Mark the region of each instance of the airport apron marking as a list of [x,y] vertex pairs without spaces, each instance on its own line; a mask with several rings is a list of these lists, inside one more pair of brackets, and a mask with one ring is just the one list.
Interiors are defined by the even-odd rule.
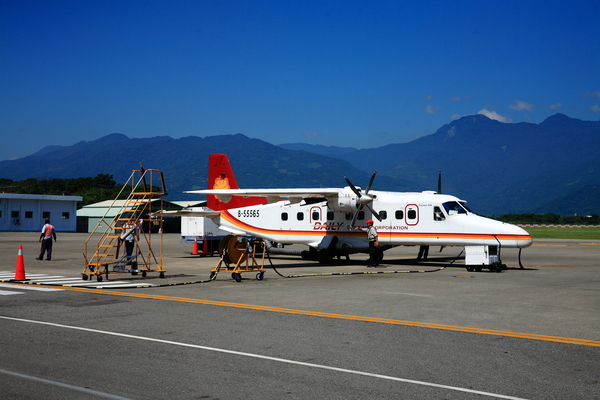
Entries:
[[64,290],[76,291],[117,296],[171,301],[247,309],[262,311],[301,315],[328,318],[399,325],[444,330],[509,337],[528,339],[561,343],[600,347],[600,341],[536,334],[487,329],[420,322],[360,316],[313,311],[301,310],[267,306],[256,305],[179,297],[135,293],[121,292],[110,290],[92,289],[69,287],[64,287]]
[[258,359],[314,368],[363,376],[419,385],[475,394],[496,398],[514,400],[526,400],[521,398],[482,391],[421,381],[367,372],[299,361],[257,354],[199,345],[153,338],[100,330],[82,327],[32,320],[2,316],[0,316],[0,319],[11,320],[21,322],[30,323],[82,331],[127,338],[198,349],[240,356],[250,357]]

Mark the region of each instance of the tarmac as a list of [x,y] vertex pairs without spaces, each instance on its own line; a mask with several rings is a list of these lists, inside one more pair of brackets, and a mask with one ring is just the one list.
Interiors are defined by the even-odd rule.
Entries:
[[[192,255],[193,245],[180,242],[179,234],[152,235],[152,249],[159,260],[162,252],[163,279],[158,272],[148,272],[145,277],[128,273],[111,273],[100,282],[93,276],[83,281],[85,241],[90,239],[85,233],[58,233],[58,240],[54,245],[52,261],[36,260],[39,252],[38,234],[34,232],[14,233],[0,231],[0,283],[14,280],[19,246],[23,246],[23,255],[27,280],[25,284],[106,289],[129,289],[150,294],[161,288],[173,288],[169,293],[177,291],[178,295],[323,311],[367,315],[371,312],[382,317],[409,319],[427,322],[521,331],[600,340],[600,319],[597,314],[600,304],[600,240],[535,240],[534,245],[522,250],[520,267],[518,249],[501,249],[501,260],[508,268],[500,273],[487,271],[469,272],[465,269],[462,249],[458,247],[431,248],[427,261],[415,262],[419,247],[399,247],[386,251],[382,268],[367,268],[367,254],[359,254],[325,265],[294,256],[266,255],[263,262],[259,253],[255,256],[259,265],[264,265],[264,280],[256,280],[257,271],[242,273],[242,282],[236,282],[224,266],[212,281],[210,272],[219,265],[220,258],[217,252],[207,255]],[[369,308],[372,297],[385,298],[387,293],[393,298],[399,295],[406,306],[401,312],[392,308],[383,312],[377,307]],[[565,321],[557,325],[554,320]],[[93,237],[88,247],[94,244]]]
[[[158,271],[145,274],[113,273],[101,281],[83,278],[86,233],[58,233],[51,261],[36,260],[40,249],[38,232],[0,232],[0,335],[3,351],[0,364],[0,385],[8,398],[113,398],[193,399],[202,398],[276,399],[287,398],[394,398],[435,399],[526,398],[533,399],[600,398],[600,317],[600,240],[537,240],[521,253],[521,269],[518,249],[502,249],[501,258],[508,268],[502,272],[468,272],[460,248],[431,248],[427,262],[416,262],[418,247],[398,247],[385,252],[383,268],[366,268],[367,255],[359,254],[325,265],[291,256],[266,257],[263,280],[256,280],[256,271],[244,273],[238,283],[227,269],[210,278],[221,257],[192,255],[192,244],[182,244],[175,233],[153,236],[153,251],[162,258],[163,279]],[[27,281],[11,282],[17,269],[19,246],[23,247],[23,261]]]

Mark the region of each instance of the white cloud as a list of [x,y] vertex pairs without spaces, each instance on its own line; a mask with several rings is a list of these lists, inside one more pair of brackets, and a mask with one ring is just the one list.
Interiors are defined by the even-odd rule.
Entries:
[[591,105],[590,110],[595,113],[600,113],[600,106],[597,104],[596,104],[592,106]]
[[426,95],[422,97],[424,98],[423,99],[428,101],[433,99],[435,97],[432,95]]
[[314,132],[305,132],[303,135],[306,137],[318,137],[319,135],[318,133]]
[[450,118],[452,121],[457,120],[463,117],[463,115],[455,114],[453,114]]
[[486,109],[483,109],[478,112],[478,114],[484,115],[491,119],[496,120],[500,122],[507,123],[511,123],[512,121],[510,118],[501,116],[494,111],[490,111]]
[[598,91],[587,92],[583,94],[584,99],[595,98],[600,98],[600,90],[596,90]]
[[534,105],[520,100],[515,100],[509,107],[510,109],[519,111],[526,110],[532,110],[534,107]]
[[450,97],[449,101],[455,103],[466,101],[471,99],[470,97],[466,96],[467,97],[463,97],[457,96],[456,95],[451,97]]
[[425,112],[426,112],[430,114],[434,114],[439,112],[440,111],[439,107],[431,106],[432,105],[428,105],[424,107]]
[[556,110],[562,107],[562,103],[556,103],[551,105],[550,104],[549,109],[554,110]]

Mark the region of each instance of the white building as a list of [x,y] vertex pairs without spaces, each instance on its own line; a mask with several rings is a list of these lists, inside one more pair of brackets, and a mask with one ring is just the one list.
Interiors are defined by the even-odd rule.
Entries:
[[55,228],[57,232],[75,232],[77,225],[76,212],[77,214],[77,203],[83,199],[81,196],[39,195],[28,194],[0,193],[0,231],[41,231],[46,218],[50,219],[51,223]]
[[[101,230],[102,233],[107,226],[99,226],[103,220],[106,221],[110,221],[122,211],[123,207],[127,204],[127,200],[108,200],[87,205],[78,210],[76,214],[79,221],[78,231],[92,233],[98,226]],[[155,199],[151,201],[153,211],[157,211],[161,209],[160,199]],[[168,202],[163,200],[163,207],[182,208],[173,202]],[[165,233],[170,232],[170,228],[165,229]],[[180,228],[178,223],[176,230],[178,232]]]

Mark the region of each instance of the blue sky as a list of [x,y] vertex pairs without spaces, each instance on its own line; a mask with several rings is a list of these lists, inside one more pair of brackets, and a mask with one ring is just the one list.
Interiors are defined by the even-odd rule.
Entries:
[[460,116],[483,113],[505,122],[539,122],[558,112],[584,120],[600,120],[600,2],[596,1],[276,1],[16,1],[0,0],[0,160],[26,156],[48,145],[71,145],[83,140],[90,141],[118,131],[132,138],[163,136],[209,136],[240,133],[275,144],[296,142],[365,148],[410,141],[429,134]]

